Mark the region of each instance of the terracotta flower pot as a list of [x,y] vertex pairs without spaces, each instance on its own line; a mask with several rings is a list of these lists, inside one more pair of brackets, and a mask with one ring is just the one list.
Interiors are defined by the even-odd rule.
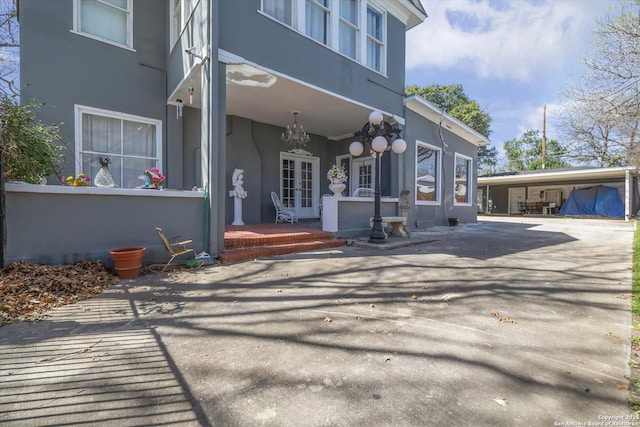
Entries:
[[109,253],[115,265],[115,270],[120,278],[134,278],[139,275],[142,265],[142,261],[146,248],[142,247],[124,247],[111,250]]

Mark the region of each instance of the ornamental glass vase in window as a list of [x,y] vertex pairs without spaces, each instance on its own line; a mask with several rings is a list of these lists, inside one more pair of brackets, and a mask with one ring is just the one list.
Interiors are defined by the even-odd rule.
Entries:
[[111,162],[110,158],[107,157],[103,158],[98,156],[98,161],[100,165],[100,169],[97,173],[94,178],[94,182],[95,186],[105,188],[110,188],[115,186],[115,182],[113,177],[108,168],[108,167]]

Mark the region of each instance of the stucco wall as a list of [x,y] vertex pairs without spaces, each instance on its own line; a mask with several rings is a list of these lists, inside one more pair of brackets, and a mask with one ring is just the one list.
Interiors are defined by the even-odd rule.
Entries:
[[382,108],[393,114],[402,115],[402,97],[405,81],[404,63],[405,53],[405,26],[392,16],[387,13],[387,74],[384,76],[330,49],[259,12],[261,0],[244,0],[242,1],[221,1],[219,10],[220,16],[224,17],[220,22],[220,48],[240,56],[248,60],[357,101]]
[[[439,124],[431,122],[407,108],[406,113],[405,139],[408,146],[403,158],[403,168],[400,172],[402,186],[411,191],[410,201],[411,207],[407,226],[411,229],[420,229],[448,224],[447,217],[457,217],[462,222],[477,222],[476,191],[476,183],[477,147],[464,140],[443,127],[442,132],[443,142],[440,137]],[[416,205],[416,154],[417,140],[438,147],[442,149],[442,167],[440,193],[441,204],[437,205]],[[469,157],[473,166],[471,186],[470,206],[454,205],[454,179],[455,173],[454,162],[456,153]]]
[[[73,0],[25,0],[20,2],[21,56],[21,66],[22,102],[45,102],[45,106],[38,111],[39,118],[46,123],[60,125],[67,149],[65,153],[64,174],[75,174],[74,149],[74,104],[82,105],[142,116],[164,121],[160,130],[166,143],[166,73],[165,69],[166,3],[155,0],[136,0],[133,4],[133,50],[122,48],[72,32],[73,26]],[[167,175],[167,185],[172,186],[172,169],[165,164],[163,172]]]
[[111,249],[129,246],[143,246],[148,248],[144,258],[145,263],[169,261],[170,256],[162,245],[155,228],[162,227],[167,237],[182,235],[184,239],[194,240],[190,246],[198,253],[202,251],[203,221],[203,193],[165,190],[109,189],[86,187],[45,186],[25,184],[6,184],[6,230],[5,263],[21,260],[26,262],[49,264],[66,264],[81,260],[99,260],[109,266],[113,265],[108,254]]

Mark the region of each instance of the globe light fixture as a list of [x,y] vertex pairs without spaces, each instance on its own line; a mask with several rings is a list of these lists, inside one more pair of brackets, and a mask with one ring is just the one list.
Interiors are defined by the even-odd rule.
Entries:
[[387,236],[382,227],[381,206],[381,158],[385,151],[392,151],[397,154],[402,154],[406,149],[408,143],[399,137],[401,130],[393,126],[384,120],[383,114],[379,111],[374,111],[370,113],[368,122],[363,126],[361,130],[354,133],[355,137],[360,139],[353,142],[349,148],[349,152],[355,157],[360,156],[364,150],[364,144],[369,144],[372,156],[375,158],[375,177],[374,210],[373,223],[369,238],[369,243],[385,243]]

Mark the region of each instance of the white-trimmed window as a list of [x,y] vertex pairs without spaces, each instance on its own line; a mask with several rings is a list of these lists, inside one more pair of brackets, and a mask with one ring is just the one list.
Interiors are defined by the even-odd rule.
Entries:
[[471,182],[472,172],[472,158],[456,153],[455,156],[455,162],[454,166],[455,170],[454,196],[454,205],[471,205],[471,191],[472,187]]
[[262,0],[260,12],[327,47],[382,74],[386,73],[386,12],[368,0]]
[[329,45],[329,27],[330,17],[329,0],[306,0],[305,15],[305,34],[315,40],[322,44]]
[[441,168],[442,160],[441,149],[432,145],[417,140],[416,149],[416,204],[431,205],[440,205]]
[[196,5],[199,0],[171,0],[171,12],[172,14],[170,32],[170,46],[173,48],[181,34],[191,17]]
[[366,55],[366,65],[371,68],[381,73],[385,72],[384,66],[385,62],[385,55],[386,51],[385,46],[384,28],[385,14],[369,5],[367,8],[367,32]]
[[339,21],[339,45],[338,49],[340,53],[354,59],[358,59],[358,50],[360,33],[359,22],[359,0],[340,0]]
[[133,31],[132,6],[132,0],[74,0],[74,31],[92,38],[112,44],[129,48],[133,48],[132,35]]
[[262,0],[262,11],[266,14],[283,23],[289,26],[293,25],[292,24],[293,9],[292,0]]
[[75,139],[76,173],[84,173],[93,179],[100,168],[98,157],[109,157],[111,161],[109,169],[114,178],[117,187],[126,188],[136,188],[144,183],[139,177],[150,167],[161,167],[161,138],[162,122],[158,120],[90,107],[75,105]]

